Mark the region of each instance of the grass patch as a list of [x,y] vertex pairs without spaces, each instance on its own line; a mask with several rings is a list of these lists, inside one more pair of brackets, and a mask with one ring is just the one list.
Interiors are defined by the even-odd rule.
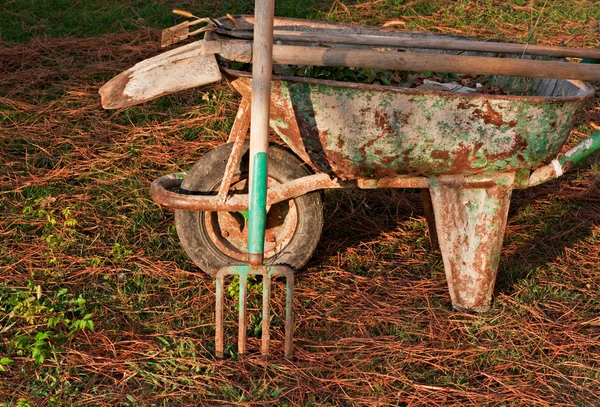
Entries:
[[[14,1],[1,4],[0,38],[11,46],[0,51],[0,204],[0,406],[174,406],[231,404],[296,406],[381,405],[598,405],[600,392],[598,327],[600,323],[599,190],[597,161],[557,181],[513,194],[493,310],[476,316],[451,310],[441,257],[429,244],[419,191],[328,191],[324,193],[326,224],[321,243],[307,268],[296,274],[296,355],[291,362],[282,358],[284,292],[283,281],[274,282],[272,357],[266,365],[260,357],[260,281],[252,282],[248,329],[250,354],[240,361],[237,354],[235,280],[226,297],[227,358],[214,359],[214,281],[197,270],[180,247],[171,212],[157,207],[148,196],[150,182],[162,174],[187,170],[207,150],[225,142],[240,99],[223,84],[185,92],[122,111],[102,111],[97,94],[98,86],[129,66],[160,51],[153,29],[179,22],[168,11],[174,6],[210,16],[252,11],[250,2],[87,1],[83,2]],[[389,19],[402,19],[407,28],[527,40],[533,31],[539,43],[597,46],[593,22],[600,17],[594,1],[385,1],[339,1],[277,2],[277,15],[380,24]],[[568,143],[581,141],[599,121],[596,103],[585,108]]]
[[[151,28],[160,29],[174,25],[181,21],[180,17],[175,16],[170,12],[174,8],[183,8],[191,11],[200,16],[217,17],[227,13],[234,14],[253,13],[253,6],[251,2],[236,0],[212,3],[199,3],[188,0],[178,1],[148,1],[134,0],[125,2],[118,0],[88,0],[74,3],[69,0],[16,0],[2,4],[3,20],[0,26],[0,40],[10,43],[23,42],[37,36],[63,37],[67,36],[84,37],[93,37],[111,33]],[[320,8],[327,7],[328,1],[310,0],[304,2],[294,1],[276,3],[276,12],[278,16],[302,18],[316,17]]]

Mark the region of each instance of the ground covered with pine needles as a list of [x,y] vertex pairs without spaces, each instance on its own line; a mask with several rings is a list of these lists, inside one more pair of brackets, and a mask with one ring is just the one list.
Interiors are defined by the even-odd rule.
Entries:
[[[225,360],[214,359],[214,281],[197,270],[183,252],[175,233],[172,212],[160,208],[149,198],[148,184],[162,174],[187,170],[204,152],[225,142],[240,99],[224,83],[183,93],[120,111],[102,111],[96,90],[110,78],[135,63],[160,52],[157,29],[139,29],[87,38],[34,36],[22,45],[6,42],[0,50],[0,389],[0,406],[114,406],[267,405],[288,406],[389,405],[598,406],[600,402],[600,162],[596,157],[557,181],[523,191],[514,191],[492,310],[478,316],[451,310],[440,253],[430,248],[419,190],[324,192],[326,226],[318,249],[307,267],[297,273],[295,355],[290,361],[283,358],[281,315],[285,302],[282,284],[277,282],[272,305],[275,311],[271,359],[266,363],[259,356],[258,314],[250,319],[250,354],[239,360],[235,347],[235,315],[233,298],[228,297],[228,345]],[[494,2],[374,1],[322,3],[314,15],[322,19],[382,24],[382,11],[397,18],[398,27],[525,40],[535,35],[541,43],[598,46],[598,28],[591,1],[566,2],[563,8],[539,2]],[[600,106],[598,97],[581,112],[568,144],[572,145],[600,127]],[[260,284],[252,285],[250,308],[258,310]]]

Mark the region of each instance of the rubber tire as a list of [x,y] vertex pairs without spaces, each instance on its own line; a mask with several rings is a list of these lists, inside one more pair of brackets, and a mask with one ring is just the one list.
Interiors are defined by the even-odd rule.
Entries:
[[[271,257],[265,259],[265,264],[282,264],[298,269],[305,265],[312,255],[319,241],[323,225],[323,208],[320,193],[316,191],[293,199],[297,210],[297,227],[291,240],[282,250]],[[190,258],[202,271],[213,277],[220,268],[244,263],[225,254],[214,245],[208,236],[204,222],[205,212],[193,211],[175,210],[175,224],[178,236],[185,251]],[[189,191],[216,191],[220,185],[233,144],[227,143],[207,152],[192,168],[186,175],[180,188]],[[268,152],[268,175],[281,183],[312,174],[311,170],[297,157],[280,146],[270,145]],[[246,142],[236,175],[245,174],[247,177],[249,158],[248,143]]]

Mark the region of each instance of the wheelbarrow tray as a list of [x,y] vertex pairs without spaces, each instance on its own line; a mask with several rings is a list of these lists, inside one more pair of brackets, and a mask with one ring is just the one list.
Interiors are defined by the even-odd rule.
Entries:
[[[549,79],[532,79],[529,87],[534,94],[526,96],[511,95],[469,94],[281,76],[274,76],[272,83],[270,126],[294,152],[317,171],[346,180],[361,178],[387,178],[401,175],[426,176],[449,174],[469,175],[508,172],[522,173],[524,177],[533,170],[551,161],[561,149],[571,130],[576,112],[595,91],[587,82]],[[283,18],[275,18],[275,29],[352,34],[368,34],[446,39],[463,37],[413,32],[399,32],[363,26]],[[221,68],[234,79],[231,84],[245,99],[251,96],[251,77],[249,73]],[[403,47],[386,48],[401,52],[458,53],[454,51],[414,49]],[[238,27],[252,27],[253,16],[236,16]],[[507,86],[516,78],[498,77],[498,86]],[[222,24],[232,25],[230,19],[221,19]],[[219,38],[212,33],[207,35],[206,40]],[[490,56],[485,53],[469,52],[466,54]],[[349,47],[342,44],[332,44],[336,47]]]
[[[568,137],[577,110],[593,93],[593,88],[584,82],[547,80],[537,88],[553,92],[546,96],[513,96],[441,92],[290,77],[275,77],[272,83],[270,126],[296,154],[318,171],[343,179],[394,177],[400,175],[413,175],[470,174],[529,171],[547,163],[558,153]],[[249,98],[251,93],[251,78],[244,72],[226,70],[239,78],[231,84],[244,97]]]

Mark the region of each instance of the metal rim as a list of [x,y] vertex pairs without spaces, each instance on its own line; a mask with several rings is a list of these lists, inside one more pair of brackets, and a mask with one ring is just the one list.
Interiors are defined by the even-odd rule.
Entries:
[[[510,95],[500,95],[442,92],[434,90],[420,90],[417,88],[402,88],[372,84],[367,84],[317,79],[301,77],[283,76],[273,75],[272,81],[280,81],[302,83],[334,87],[358,89],[366,91],[381,91],[399,93],[414,95],[439,95],[447,97],[474,99],[482,98],[488,100],[508,100],[512,101],[519,100],[531,102],[573,102],[586,100],[592,97],[595,92],[594,88],[587,82],[575,80],[563,80],[572,84],[582,90],[584,94],[572,96],[532,96]],[[247,72],[229,69],[220,66],[221,71],[235,77],[251,79],[251,74]]]
[[[247,261],[247,244],[248,240],[247,219],[243,212],[235,212],[215,211],[213,212],[201,212],[198,220],[200,229],[204,228],[209,242],[217,250],[237,261]],[[291,241],[298,226],[298,211],[293,199],[286,201],[282,201],[267,208],[267,218],[264,253],[266,259],[273,257],[284,250]],[[243,174],[236,174],[232,180],[231,190],[247,193],[247,173]],[[273,177],[268,177],[268,187],[282,183]],[[212,188],[218,188],[220,184],[220,179]]]

